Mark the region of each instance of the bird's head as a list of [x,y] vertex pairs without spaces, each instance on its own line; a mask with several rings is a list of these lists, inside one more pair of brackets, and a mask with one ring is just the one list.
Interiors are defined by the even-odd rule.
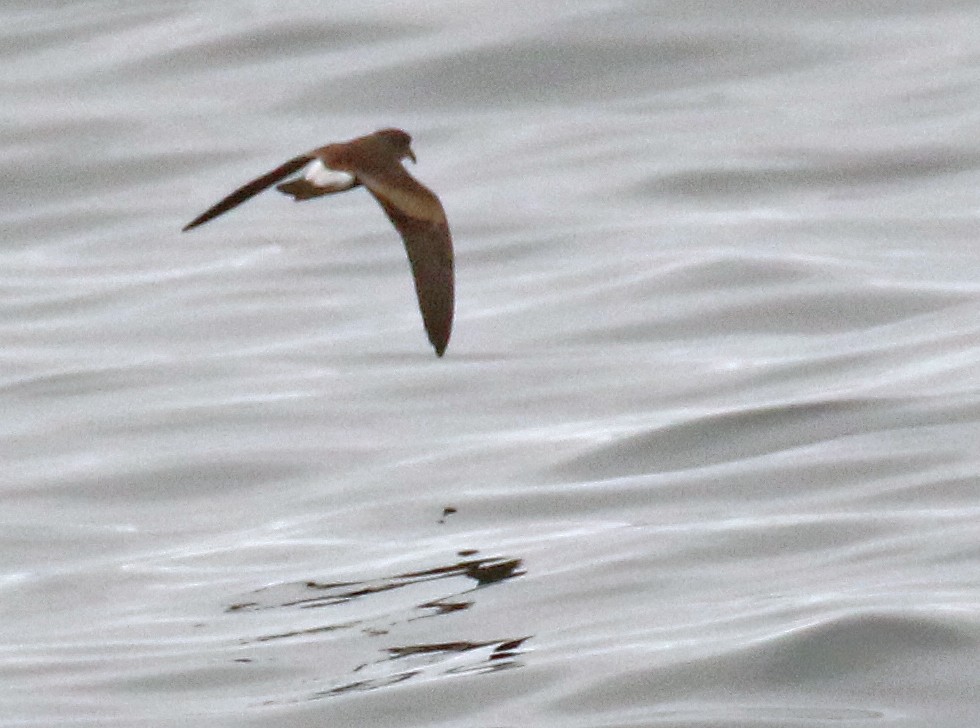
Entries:
[[395,154],[399,160],[409,158],[414,164],[417,160],[411,146],[411,136],[406,132],[402,130],[394,128],[388,128],[377,131],[374,135],[382,142]]

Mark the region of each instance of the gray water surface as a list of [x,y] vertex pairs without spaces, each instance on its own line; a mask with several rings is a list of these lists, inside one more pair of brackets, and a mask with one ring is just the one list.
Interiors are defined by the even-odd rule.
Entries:
[[[531,726],[545,728],[738,726],[975,726],[980,710],[980,249],[977,245],[980,171],[980,13],[968,2],[805,3],[498,2],[7,2],[0,11],[0,91],[0,342],[0,726]],[[411,172],[441,195],[456,238],[457,325],[446,357],[437,360],[425,339],[401,241],[363,190],[296,205],[273,191],[187,235],[179,228],[237,185],[312,147],[388,126],[410,130],[419,162]]]

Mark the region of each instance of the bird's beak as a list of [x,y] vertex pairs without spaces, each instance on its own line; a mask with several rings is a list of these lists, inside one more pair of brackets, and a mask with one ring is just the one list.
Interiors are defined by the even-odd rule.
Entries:
[[407,158],[411,159],[412,163],[417,163],[417,160],[415,155],[413,151],[412,151],[410,147],[407,152]]

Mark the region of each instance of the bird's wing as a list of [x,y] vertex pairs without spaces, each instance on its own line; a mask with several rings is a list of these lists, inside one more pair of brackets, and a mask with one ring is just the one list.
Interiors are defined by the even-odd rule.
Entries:
[[308,164],[314,157],[309,154],[304,154],[288,161],[258,178],[251,181],[239,188],[194,219],[184,227],[182,231],[187,231],[204,223],[222,214],[244,202]]
[[428,337],[437,354],[441,357],[448,344],[451,333],[454,313],[454,274],[452,241],[447,221],[441,205],[435,195],[412,179],[418,190],[399,184],[391,195],[392,187],[384,184],[373,184],[371,180],[364,183],[383,209],[403,239],[411,266],[419,305]]

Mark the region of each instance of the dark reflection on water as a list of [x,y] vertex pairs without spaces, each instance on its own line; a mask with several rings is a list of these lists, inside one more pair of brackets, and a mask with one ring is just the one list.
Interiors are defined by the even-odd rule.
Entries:
[[[341,582],[312,581],[275,585],[255,591],[251,599],[230,605],[225,613],[241,613],[274,610],[300,610],[338,608],[353,602],[414,587],[427,589],[424,602],[408,598],[404,605],[370,612],[371,617],[350,619],[264,634],[243,640],[244,644],[255,645],[353,630],[368,638],[392,637],[400,626],[422,619],[442,616],[469,609],[474,603],[477,590],[524,574],[521,559],[502,557],[472,558],[479,552],[465,549],[456,555],[461,559],[447,565],[363,581]],[[518,667],[523,644],[530,636],[482,640],[461,639],[428,643],[414,643],[384,647],[378,657],[366,661],[354,668],[353,673],[371,672],[375,674],[312,693],[305,699],[316,699],[393,685],[424,673],[445,675],[480,674]],[[441,581],[460,578],[469,579],[453,590],[433,598],[430,589]]]
[[[452,675],[489,673],[519,667],[518,657],[521,653],[520,647],[530,637],[524,637],[516,639],[475,642],[465,641],[410,645],[388,649],[388,657],[376,662],[359,666],[355,672],[371,666],[376,667],[383,663],[397,660],[418,662],[422,665],[376,678],[354,681],[315,694],[313,698],[326,697],[350,692],[368,690],[400,683],[434,668],[439,674]],[[452,660],[452,667],[444,665],[439,660]]]
[[[295,607],[306,609],[328,607],[372,595],[435,580],[465,576],[477,581],[478,587],[506,580],[527,573],[519,570],[523,560],[498,557],[467,559],[453,564],[416,572],[411,572],[367,581],[351,582],[325,582],[309,581],[302,585],[290,584],[267,587],[257,591],[265,599],[231,604],[226,611],[230,612]],[[429,607],[444,610],[445,603],[440,600],[418,605],[419,608]],[[290,598],[288,594],[298,589],[305,593],[314,590],[316,594]],[[472,556],[476,551],[461,551],[459,555]]]

